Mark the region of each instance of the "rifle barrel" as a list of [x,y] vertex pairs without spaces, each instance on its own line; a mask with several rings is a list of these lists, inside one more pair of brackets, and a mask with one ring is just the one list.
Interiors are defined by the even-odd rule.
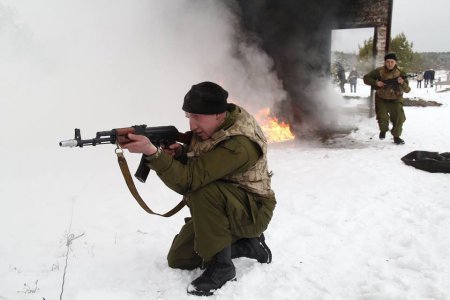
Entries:
[[69,140],[67,140],[59,142],[59,145],[62,147],[76,147],[78,144],[77,140],[73,139]]
[[114,136],[112,137],[97,137],[92,139],[82,140],[73,139],[64,141],[62,141],[58,144],[62,147],[72,147],[95,146],[101,144],[114,144],[115,142],[115,138]]

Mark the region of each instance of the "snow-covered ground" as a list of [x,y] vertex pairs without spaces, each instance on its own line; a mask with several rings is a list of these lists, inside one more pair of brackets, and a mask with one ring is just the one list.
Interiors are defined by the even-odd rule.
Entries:
[[[195,38],[209,36],[201,30],[213,30],[213,37],[226,37],[227,27],[205,26],[212,20],[217,23],[224,15],[211,6],[206,7],[205,22],[200,16],[192,20],[180,7],[191,8],[194,4],[180,1],[155,7],[147,1],[115,3],[108,1],[47,1],[47,5],[4,0],[0,3],[0,126],[2,133],[0,140],[0,300],[57,299],[91,300],[108,299],[187,299],[186,286],[202,272],[169,269],[165,255],[189,211],[185,209],[170,219],[147,215],[129,194],[116,162],[113,145],[62,150],[57,142],[73,137],[73,127],[81,128],[83,138],[90,138],[98,131],[144,123],[150,126],[175,124],[181,131],[188,130],[180,109],[182,97],[190,86],[209,74],[219,81],[216,70],[236,71],[236,65],[216,62],[227,43],[219,40],[209,44],[218,48],[213,57],[195,49]],[[450,175],[427,173],[402,164],[400,158],[414,150],[450,152],[450,92],[438,93],[433,88],[416,90],[414,80],[410,96],[441,102],[441,107],[405,107],[407,119],[404,129],[405,146],[394,145],[390,136],[380,142],[375,118],[353,114],[352,125],[358,129],[346,136],[324,142],[300,140],[269,146],[269,162],[278,203],[266,236],[273,253],[273,264],[262,265],[246,259],[235,259],[238,279],[225,286],[211,299],[450,299]],[[152,173],[145,185],[137,183],[139,190],[152,208],[161,213],[180,201],[180,196],[166,188]],[[137,167],[139,156],[126,154],[131,170]],[[370,89],[359,82],[357,95],[367,96]],[[2,3],[19,4],[17,17]],[[343,106],[364,105],[365,100],[350,99]],[[262,79],[261,86],[271,87]]]

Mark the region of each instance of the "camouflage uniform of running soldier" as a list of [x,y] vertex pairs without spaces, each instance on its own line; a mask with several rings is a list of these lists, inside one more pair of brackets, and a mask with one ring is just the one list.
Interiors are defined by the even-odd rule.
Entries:
[[365,84],[369,85],[376,89],[375,100],[375,107],[376,115],[380,131],[379,136],[380,139],[384,139],[389,128],[389,121],[391,121],[393,125],[391,132],[394,138],[394,143],[399,145],[405,143],[401,137],[403,125],[406,119],[403,107],[403,92],[407,93],[411,90],[404,71],[397,66],[397,58],[394,53],[390,53],[384,56],[385,61],[384,66],[378,68],[365,75],[363,79]]
[[236,273],[232,258],[243,257],[254,259],[261,263],[270,263],[272,259],[271,251],[266,244],[263,233],[267,228],[270,221],[276,204],[275,195],[271,188],[271,174],[268,170],[267,161],[267,141],[255,119],[241,107],[227,102],[228,92],[213,82],[203,82],[193,86],[184,98],[183,109],[188,119],[193,136],[189,145],[174,144],[162,150],[153,145],[145,136],[129,134],[130,143],[122,145],[131,152],[143,154],[149,167],[154,170],[163,182],[174,191],[183,195],[191,215],[174,239],[167,257],[169,267],[190,270],[200,267],[205,269],[201,276],[192,281],[187,288],[188,294],[204,296],[211,295],[228,281],[234,280]]

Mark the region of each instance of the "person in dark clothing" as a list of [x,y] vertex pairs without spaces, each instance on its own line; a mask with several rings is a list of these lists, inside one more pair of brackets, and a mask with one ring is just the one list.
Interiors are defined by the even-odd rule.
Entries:
[[430,72],[430,76],[429,78],[430,82],[430,86],[433,87],[435,78],[435,71],[432,69],[430,69],[429,72]]
[[429,70],[426,70],[424,73],[423,77],[424,81],[424,88],[428,88],[427,87],[429,83],[429,79],[430,75]]
[[346,80],[345,71],[341,63],[337,62],[336,63],[336,74],[341,93],[345,93],[345,84]]
[[435,71],[432,69],[431,69],[424,72],[424,86],[426,89],[429,83],[431,87],[433,87],[433,83],[435,79]]
[[356,93],[356,89],[358,74],[355,67],[353,67],[353,68],[349,75],[348,79],[350,86],[350,88],[351,92]]

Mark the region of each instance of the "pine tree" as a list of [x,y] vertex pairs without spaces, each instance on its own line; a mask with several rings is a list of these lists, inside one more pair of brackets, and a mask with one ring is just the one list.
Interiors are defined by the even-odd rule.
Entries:
[[359,49],[358,58],[357,69],[364,73],[368,73],[373,66],[373,39],[371,36],[369,39],[364,41],[362,46],[357,45]]
[[362,60],[365,60],[372,59],[373,53],[373,39],[371,36],[369,39],[364,41],[363,44],[363,46],[359,46],[358,44],[359,51],[358,58]]
[[414,53],[412,49],[413,47],[413,43],[408,41],[404,33],[400,33],[391,40],[390,45],[390,52],[396,53],[398,61],[397,60],[398,65],[402,67],[407,72],[411,71],[414,67],[413,63]]

